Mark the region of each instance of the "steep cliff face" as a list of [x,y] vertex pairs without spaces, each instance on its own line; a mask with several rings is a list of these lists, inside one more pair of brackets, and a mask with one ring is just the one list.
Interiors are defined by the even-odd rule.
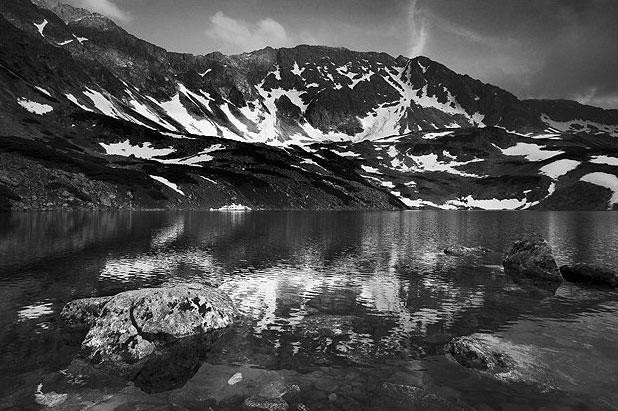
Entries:
[[[461,208],[612,208],[616,203],[616,139],[618,132],[618,113],[563,100],[521,100],[506,91],[455,72],[425,57],[393,57],[386,54],[317,46],[276,49],[270,48],[232,56],[215,53],[199,56],[169,52],[129,34],[106,17],[49,0],[13,0],[0,9],[0,120],[4,178],[0,192],[5,207],[109,206],[114,207],[214,207],[241,202],[263,208],[420,207]],[[50,194],[41,199],[33,191]],[[47,182],[46,173],[55,177]],[[90,195],[100,191],[106,196]]]

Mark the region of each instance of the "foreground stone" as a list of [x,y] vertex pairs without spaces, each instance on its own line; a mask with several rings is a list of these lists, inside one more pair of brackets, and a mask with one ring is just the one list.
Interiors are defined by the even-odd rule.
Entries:
[[595,265],[580,263],[570,265],[564,265],[559,268],[562,275],[566,280],[577,283],[582,283],[602,285],[612,287],[616,287],[618,284],[618,275],[614,272],[606,268]]
[[559,283],[563,280],[549,244],[543,238],[536,238],[532,239],[524,239],[515,241],[511,247],[506,252],[503,261],[503,265],[506,273],[512,276],[516,280],[531,280],[536,282]]
[[498,373],[505,372],[513,368],[514,362],[510,356],[500,351],[482,339],[473,335],[471,336],[457,337],[449,342],[446,347],[446,351],[460,364],[466,367],[494,373]]
[[492,251],[482,246],[472,247],[466,247],[459,244],[454,244],[456,245],[451,245],[444,249],[444,253],[447,255],[458,256],[474,256],[486,254]]
[[142,289],[124,292],[111,297],[107,301],[96,299],[77,300],[70,303],[63,309],[63,317],[74,325],[80,322],[91,327],[81,346],[95,362],[133,363],[152,354],[158,346],[185,337],[192,336],[223,328],[232,324],[237,312],[231,300],[216,289],[200,284],[184,284],[166,288]]
[[61,312],[61,316],[68,325],[78,327],[83,326],[92,327],[101,313],[105,305],[113,296],[107,296],[105,297],[98,297],[81,299],[72,301],[66,304]]

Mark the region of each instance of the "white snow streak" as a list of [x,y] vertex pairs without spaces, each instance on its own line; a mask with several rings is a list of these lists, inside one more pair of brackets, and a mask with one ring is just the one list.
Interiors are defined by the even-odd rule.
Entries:
[[34,27],[35,26],[42,37],[46,37],[45,36],[43,33],[44,28],[45,28],[48,23],[47,19],[44,19],[42,23],[36,24],[38,23],[33,23]]
[[28,111],[34,114],[41,115],[48,113],[53,111],[53,107],[49,105],[35,102],[22,97],[17,99],[17,103],[23,108]]
[[177,185],[171,182],[165,178],[160,176],[152,175],[150,175],[151,178],[167,186],[178,193],[184,196],[184,192],[179,189]]

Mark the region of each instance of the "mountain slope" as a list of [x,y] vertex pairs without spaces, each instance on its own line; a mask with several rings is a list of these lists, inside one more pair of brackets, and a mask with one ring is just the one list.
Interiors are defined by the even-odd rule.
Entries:
[[[49,0],[13,0],[0,9],[0,88],[0,123],[4,136],[0,146],[4,173],[0,193],[4,207],[30,208],[81,207],[215,207],[235,203],[264,208],[394,208],[413,207],[466,208],[576,208],[603,209],[616,206],[618,186],[615,139],[618,134],[618,110],[605,110],[562,100],[521,100],[502,89],[459,74],[425,57],[395,58],[384,53],[362,53],[339,48],[304,46],[277,50],[269,48],[230,57],[217,53],[199,56],[169,52],[129,34],[106,17]],[[46,181],[45,174],[54,174],[57,181]]]

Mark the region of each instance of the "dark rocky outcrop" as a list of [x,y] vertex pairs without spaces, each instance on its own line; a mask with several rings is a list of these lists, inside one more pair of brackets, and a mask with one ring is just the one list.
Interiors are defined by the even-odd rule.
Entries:
[[564,265],[560,267],[560,271],[563,277],[568,281],[579,283],[602,285],[612,287],[616,287],[618,284],[618,275],[614,272],[604,267],[583,263],[578,263],[571,265]]
[[530,281],[534,283],[560,283],[562,280],[562,276],[555,260],[550,246],[544,239],[538,237],[534,238],[517,240],[512,245],[505,253],[503,261],[505,272],[513,277],[515,281]]
[[466,367],[494,373],[498,373],[507,371],[512,368],[514,364],[512,359],[505,353],[499,351],[493,346],[489,344],[481,338],[473,335],[471,336],[457,337],[449,342],[446,347],[446,351],[460,364]]
[[487,248],[481,246],[471,247],[467,247],[460,244],[455,244],[449,246],[444,249],[444,253],[448,255],[457,256],[474,256],[486,254],[492,251]]
[[139,289],[118,294],[105,301],[101,299],[90,299],[74,301],[68,304],[63,311],[63,316],[74,324],[83,321],[85,325],[92,325],[82,344],[82,348],[94,362],[109,362],[119,364],[131,364],[147,357],[159,347],[184,337],[197,335],[229,326],[237,315],[237,311],[229,298],[213,288],[204,285],[191,283],[164,288]]

